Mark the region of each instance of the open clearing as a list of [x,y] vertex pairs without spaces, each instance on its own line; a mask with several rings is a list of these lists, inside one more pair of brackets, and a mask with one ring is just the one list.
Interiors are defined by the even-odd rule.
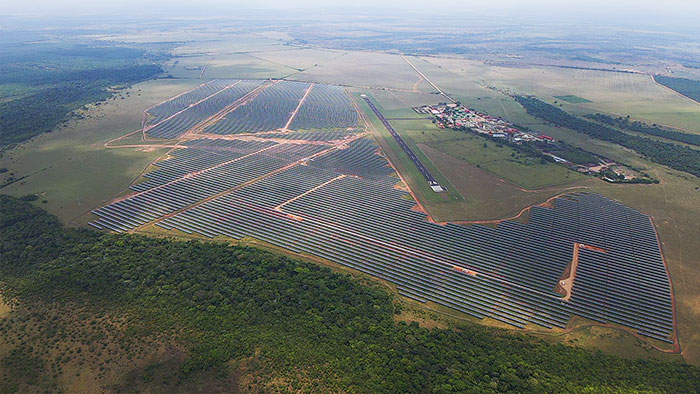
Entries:
[[544,164],[538,160],[518,153],[510,148],[491,141],[486,142],[483,138],[472,135],[467,135],[463,139],[447,140],[428,144],[430,146],[449,155],[480,167],[522,188],[530,190],[554,186],[565,185],[584,178],[585,177],[564,167],[550,163]]

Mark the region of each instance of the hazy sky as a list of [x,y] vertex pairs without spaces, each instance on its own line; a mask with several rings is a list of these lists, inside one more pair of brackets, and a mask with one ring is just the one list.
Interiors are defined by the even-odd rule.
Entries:
[[296,0],[131,0],[1,0],[0,5],[0,13],[28,13],[32,14],[61,12],[66,14],[105,12],[118,12],[160,9],[205,9],[210,7],[215,9],[258,8],[279,9],[302,8],[362,8],[429,9],[439,10],[447,8],[464,12],[477,10],[481,11],[501,9],[506,10],[511,9],[526,10],[530,9],[573,12],[584,10],[602,12],[610,10],[638,13],[642,12],[652,15],[656,13],[671,13],[681,15],[691,12],[696,14],[700,12],[700,1],[696,0],[476,0],[440,0],[436,1],[416,0]]
[[430,12],[453,15],[477,16],[490,15],[503,15],[516,18],[557,19],[585,22],[589,19],[602,19],[628,24],[632,21],[642,21],[655,25],[682,23],[700,24],[700,0],[477,0],[343,0],[305,0],[301,1],[285,0],[0,0],[0,15],[17,14],[43,16],[73,16],[103,14],[120,15],[140,15],[157,14],[161,16],[219,16],[236,15],[241,9],[265,9],[281,14],[291,10],[308,9],[315,12],[326,12],[344,9],[357,13],[368,13],[381,9],[383,14],[400,13],[404,11],[425,13]]

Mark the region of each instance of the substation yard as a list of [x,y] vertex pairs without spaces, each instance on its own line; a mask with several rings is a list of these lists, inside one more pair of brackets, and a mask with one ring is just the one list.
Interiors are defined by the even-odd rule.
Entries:
[[[137,231],[147,225],[211,238],[221,236],[236,239],[251,237],[299,253],[311,254],[394,283],[400,294],[420,302],[434,302],[478,318],[491,318],[521,328],[532,324],[547,328],[564,328],[575,314],[600,323],[623,326],[635,333],[669,343],[677,343],[671,289],[655,229],[648,216],[598,194],[578,193],[558,197],[547,206],[532,206],[528,222],[503,221],[495,228],[479,225],[440,224],[427,220],[407,191],[397,187],[398,178],[376,144],[358,124],[358,116],[341,87],[284,81],[214,80],[147,110],[150,118],[144,126],[144,137],[178,138],[177,145],[131,188],[134,192],[92,212],[98,217],[91,223],[95,228],[120,232]],[[573,280],[562,293],[561,279]]]

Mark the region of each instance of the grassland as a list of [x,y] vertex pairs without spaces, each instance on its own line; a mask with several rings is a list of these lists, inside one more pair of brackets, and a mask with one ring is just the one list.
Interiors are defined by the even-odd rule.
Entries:
[[242,78],[261,79],[268,78],[281,78],[297,71],[297,70],[277,64],[260,60],[252,57],[247,54],[243,53],[241,54],[202,55],[196,56],[175,58],[166,65],[165,70],[170,75],[180,78],[226,78],[232,75],[236,75]]
[[250,55],[262,60],[281,65],[299,71],[310,69],[346,55],[344,51],[304,48],[293,48],[289,49],[280,49],[256,52],[252,52]]
[[563,95],[561,96],[553,96],[554,98],[565,101],[566,102],[574,104],[587,103],[591,103],[591,101],[581,97],[574,95]]
[[539,160],[520,153],[509,147],[492,142],[478,136],[466,134],[462,139],[445,140],[428,144],[433,148],[478,167],[482,168],[519,187],[530,190],[563,185],[584,179],[583,175],[573,171],[564,166],[551,163],[543,163]]
[[[490,86],[506,91],[522,94],[532,94],[550,101],[557,100],[554,96],[564,96],[573,95],[585,98],[592,102],[584,103],[563,102],[564,109],[578,113],[602,112],[619,115],[631,115],[634,119],[652,123],[662,124],[700,134],[700,106],[677,93],[655,83],[649,75],[585,70],[576,70],[551,67],[506,67],[489,65],[476,61],[452,58],[431,57],[422,59],[428,64],[416,63],[418,67],[446,91],[458,97],[471,96],[461,84],[472,85],[483,88]],[[478,89],[473,86],[470,90]]]
[[435,90],[420,81],[423,81],[415,72],[400,56],[380,53],[358,52],[348,52],[347,54],[323,63],[316,67],[294,75],[291,79],[304,81],[345,85],[355,87],[370,88],[388,88],[409,91],[419,91],[429,93]]
[[[409,109],[411,108],[424,105],[435,104],[444,101],[444,97],[430,93],[407,92],[395,90],[383,90],[375,89],[371,91],[372,96],[381,104],[385,111],[392,111],[401,110],[400,116],[413,117],[424,117],[427,115],[420,115]],[[397,116],[396,112],[390,115]]]
[[138,84],[98,107],[93,106],[85,111],[85,119],[73,119],[57,131],[37,137],[4,154],[0,160],[0,168],[8,168],[7,174],[14,173],[16,178],[27,177],[0,189],[2,193],[17,196],[39,194],[39,202],[46,200],[42,207],[56,215],[65,223],[70,222],[123,192],[149,163],[165,152],[148,148],[106,149],[103,144],[109,140],[141,127],[141,111],[149,106],[197,85],[201,81],[169,80],[160,79]]

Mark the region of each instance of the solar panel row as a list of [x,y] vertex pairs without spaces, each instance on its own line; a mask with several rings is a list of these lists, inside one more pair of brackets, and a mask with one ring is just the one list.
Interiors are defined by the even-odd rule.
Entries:
[[[152,123],[146,130],[147,134],[152,137],[167,139],[177,138],[189,130],[193,128],[208,118],[218,113],[234,103],[255,88],[262,84],[262,81],[244,81],[234,81],[202,100],[188,105],[184,110],[157,123]],[[193,93],[189,93],[184,96],[188,96]],[[187,101],[192,100],[187,97]]]
[[358,116],[343,88],[339,86],[315,84],[289,127],[293,130],[308,129],[341,128],[353,127],[357,125],[358,120]]
[[241,106],[213,125],[205,129],[205,133],[220,134],[228,134],[251,133],[275,130],[284,127],[310,85],[306,83],[282,81],[265,89],[250,102],[245,105]]
[[283,167],[300,158],[327,148],[327,146],[283,144],[271,143],[268,147],[244,156],[238,156],[203,170],[190,172],[185,176],[158,185],[101,208],[91,211],[100,218],[93,223],[97,226],[119,232],[130,230],[194,204],[202,200],[233,188]]
[[[170,139],[176,138],[218,113],[263,83],[256,80],[228,80],[224,79],[209,82],[147,110],[151,117],[146,132],[152,137]],[[206,128],[203,132],[222,135],[270,131],[283,128],[311,85],[303,82],[280,81],[264,89],[251,101],[242,105]],[[343,88],[330,85],[314,85],[307,96],[290,126],[291,130],[310,129],[345,128],[355,126],[358,120],[357,114]]]

